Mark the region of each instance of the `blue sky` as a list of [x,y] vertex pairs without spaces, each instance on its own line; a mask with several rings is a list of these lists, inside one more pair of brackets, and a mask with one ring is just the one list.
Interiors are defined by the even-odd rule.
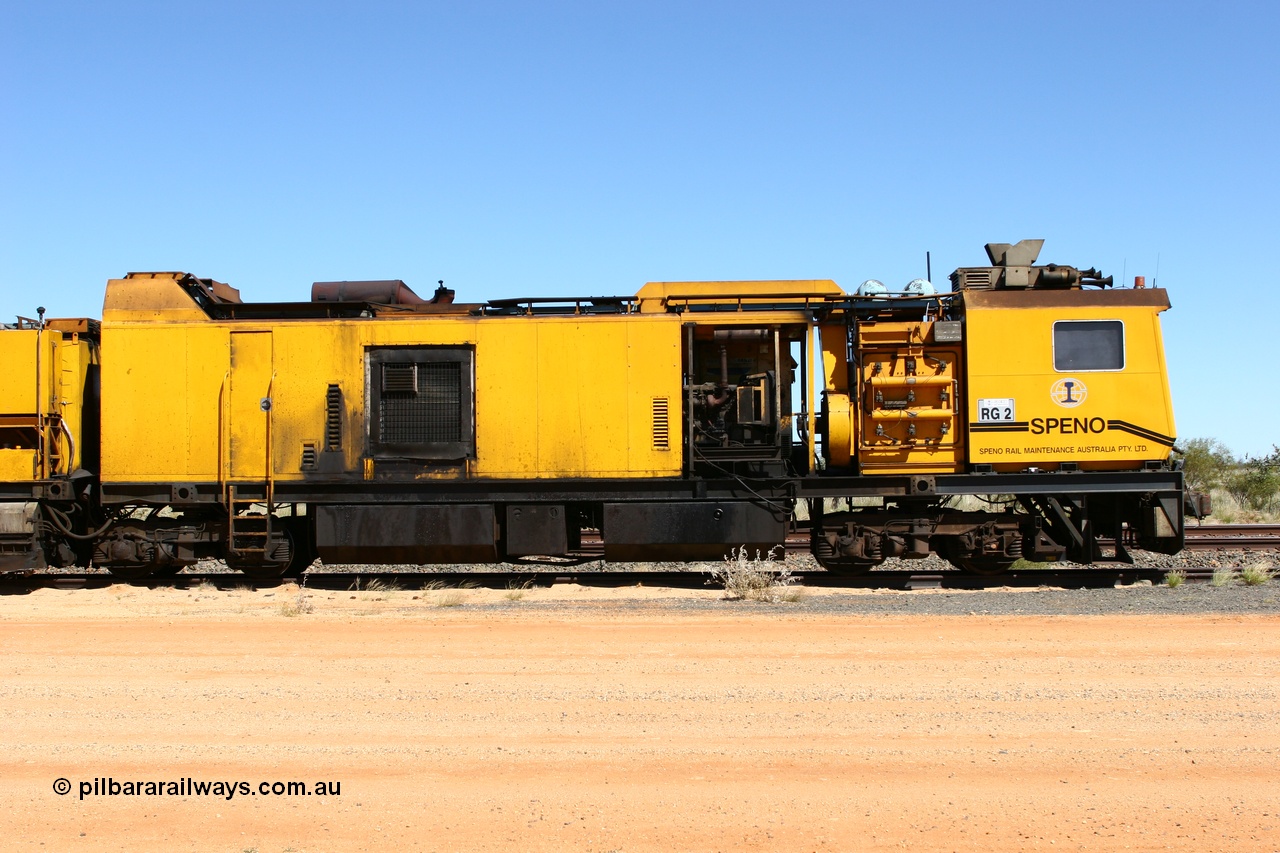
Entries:
[[307,299],[312,280],[401,278],[424,294],[441,278],[468,302],[516,295],[630,294],[647,280],[830,277],[850,289],[869,276],[899,284],[923,274],[926,250],[940,285],[953,267],[984,264],[983,243],[1044,237],[1043,260],[1154,278],[1172,294],[1164,328],[1180,436],[1218,436],[1238,453],[1264,453],[1280,439],[1277,381],[1268,368],[1280,301],[1270,268],[1276,255],[1280,7],[1266,3],[545,3],[22,3],[4,0],[0,19],[0,314],[100,315],[103,283],[130,270],[183,270],[229,282],[253,300]]

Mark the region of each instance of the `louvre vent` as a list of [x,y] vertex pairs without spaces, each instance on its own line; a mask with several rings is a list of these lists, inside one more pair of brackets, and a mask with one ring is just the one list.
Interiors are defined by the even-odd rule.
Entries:
[[418,389],[417,374],[418,365],[414,363],[387,363],[382,365],[382,393],[416,393]]
[[340,450],[342,442],[342,416],[343,404],[341,388],[336,384],[330,384],[327,389],[326,402],[325,435],[325,449],[330,452]]
[[[462,365],[457,362],[427,362],[423,363],[383,363],[383,392],[379,401],[379,441],[385,444],[400,445],[462,442]],[[405,377],[411,378],[414,384],[407,384]]]
[[303,444],[301,461],[301,468],[304,470],[315,469],[318,460],[316,443],[311,442],[307,442]]
[[652,433],[653,449],[658,450],[669,450],[669,399],[664,397],[654,397],[652,401]]
[[990,289],[992,285],[992,270],[966,270],[964,274],[964,279],[963,286],[967,289]]

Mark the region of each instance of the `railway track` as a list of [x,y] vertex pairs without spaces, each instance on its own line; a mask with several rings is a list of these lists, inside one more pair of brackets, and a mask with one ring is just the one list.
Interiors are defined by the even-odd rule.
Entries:
[[[693,571],[603,571],[566,563],[529,563],[526,571],[463,572],[453,573],[405,571],[309,571],[306,576],[309,589],[358,590],[375,581],[408,590],[471,586],[503,589],[526,583],[537,586],[571,582],[603,587],[644,585],[699,589],[710,584],[705,573]],[[818,568],[801,575],[806,586],[913,590],[929,588],[962,589],[1051,586],[1067,588],[1101,588],[1162,580],[1167,569],[1105,565],[1092,568],[1056,568],[1022,569],[991,575],[977,575],[959,571],[876,570],[861,576],[828,573]],[[255,579],[236,572],[185,572],[171,577],[126,581],[105,572],[51,571],[40,574],[0,576],[0,594],[19,594],[43,588],[73,589],[100,588],[122,583],[153,588],[191,588],[206,583],[225,590],[248,586],[264,588],[296,580],[288,577],[277,580]],[[1280,525],[1247,524],[1243,525],[1202,525],[1186,529],[1186,550],[1280,549]],[[786,535],[785,546],[787,553],[808,553],[809,531],[800,527]],[[603,545],[596,539],[583,541],[583,560],[603,560]],[[1209,581],[1212,568],[1185,567],[1188,582]]]
[[1185,528],[1186,548],[1192,550],[1280,548],[1280,525],[1268,524],[1250,524],[1224,525],[1202,525]]
[[[385,589],[409,591],[467,588],[507,589],[520,586],[541,587],[570,583],[602,588],[641,586],[694,589],[718,588],[706,573],[691,571],[618,572],[593,570],[518,573],[502,572],[431,573],[415,572],[307,572],[307,589],[360,592],[375,583]],[[1022,569],[991,575],[977,575],[955,570],[936,571],[876,570],[860,576],[828,573],[820,569],[798,573],[799,580],[807,587],[906,590],[933,589],[979,590],[995,587],[1031,587],[1050,586],[1069,589],[1102,588],[1131,585],[1144,581],[1159,583],[1165,574],[1163,569],[1107,566],[1098,568]],[[106,573],[60,572],[7,577],[0,581],[0,593],[21,594],[41,589],[85,589],[104,588],[121,583],[150,588],[189,589],[208,584],[223,590],[250,588],[263,589],[298,581],[297,577],[258,581],[235,572],[199,572],[127,582]],[[1187,570],[1188,581],[1207,581],[1213,572],[1206,570]]]

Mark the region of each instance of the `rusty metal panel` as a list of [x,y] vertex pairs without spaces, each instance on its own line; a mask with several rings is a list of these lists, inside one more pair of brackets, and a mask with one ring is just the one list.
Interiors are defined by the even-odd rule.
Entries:
[[36,527],[39,517],[38,503],[32,501],[0,503],[0,573],[28,571],[46,567],[36,534]]
[[445,563],[488,563],[498,561],[494,507],[488,504],[425,505],[421,504],[389,504],[369,505],[347,504],[343,505],[320,505],[315,508],[317,553],[327,563],[410,564]]
[[537,556],[561,556],[567,554],[569,546],[565,507],[560,504],[519,504],[506,506],[505,554],[510,557]]
[[311,294],[311,302],[372,302],[376,303],[416,305],[426,302],[401,280],[380,280],[376,281],[341,281],[313,282]]
[[745,546],[753,557],[757,550],[763,555],[785,539],[785,516],[761,504],[739,501],[701,501],[697,502],[642,502],[605,504],[602,533],[606,560],[615,561],[676,560],[720,560],[735,548]]
[[1095,308],[1153,308],[1164,311],[1170,307],[1168,291],[1161,288],[1090,290],[987,291],[966,291],[963,304],[969,309],[1034,309],[1057,308],[1084,309]]

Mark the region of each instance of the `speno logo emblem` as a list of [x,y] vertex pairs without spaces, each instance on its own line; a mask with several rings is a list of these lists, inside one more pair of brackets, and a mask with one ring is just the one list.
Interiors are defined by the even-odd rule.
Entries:
[[1086,385],[1078,379],[1070,378],[1064,378],[1055,382],[1050,391],[1050,395],[1054,402],[1065,408],[1073,408],[1084,402],[1088,394]]

